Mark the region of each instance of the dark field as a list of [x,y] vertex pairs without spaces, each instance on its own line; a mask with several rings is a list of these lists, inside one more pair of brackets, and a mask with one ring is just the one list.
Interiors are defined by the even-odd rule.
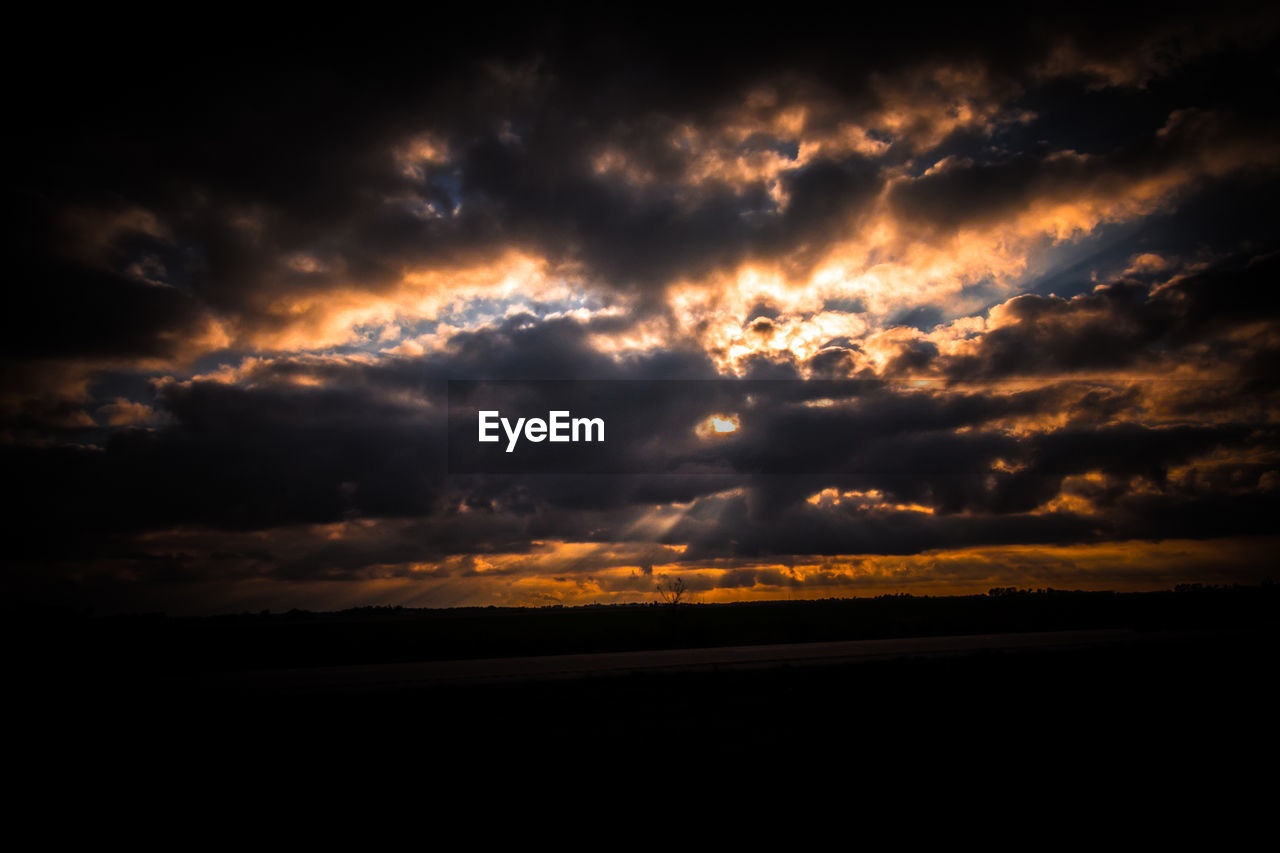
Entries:
[[[377,757],[462,767],[568,759],[591,762],[609,754],[651,761],[662,753],[716,763],[856,761],[861,772],[902,773],[919,761],[1040,765],[1181,774],[1189,764],[1225,768],[1269,760],[1275,744],[1276,589],[1266,586],[1134,594],[1040,592],[952,598],[893,598],[791,603],[547,610],[357,611],[338,614],[261,614],[204,619],[49,617],[24,623],[10,648],[19,653],[19,711],[43,730],[60,732],[47,746],[108,763],[138,760],[169,762],[287,761],[301,767],[357,764]],[[934,635],[1127,627],[1152,640],[1070,649],[983,651],[941,658],[630,673],[568,679],[449,685],[351,695],[210,689],[202,672],[434,659]]]
[[1175,591],[1135,593],[994,590],[988,595],[943,597],[885,596],[876,598],[724,604],[591,606],[571,608],[468,608],[446,609],[364,608],[333,613],[294,612],[169,619],[160,614],[103,617],[59,611],[11,615],[18,658],[53,664],[84,676],[138,674],[151,679],[197,672],[603,652],[952,635],[1124,628],[1140,631],[1231,631],[1275,628],[1280,595],[1275,585],[1257,587],[1182,587]]

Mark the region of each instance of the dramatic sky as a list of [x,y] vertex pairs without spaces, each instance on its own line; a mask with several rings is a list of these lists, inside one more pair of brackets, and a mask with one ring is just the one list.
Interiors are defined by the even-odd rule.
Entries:
[[[0,451],[9,506],[0,553],[8,587],[31,599],[183,613],[363,605],[565,604],[653,600],[655,583],[680,575],[702,600],[976,592],[995,586],[1134,589],[1275,579],[1280,513],[1280,254],[1280,20],[1265,4],[1128,11],[1111,4],[1021,18],[962,5],[937,18],[917,10],[830,23],[781,6],[753,23],[649,11],[631,20],[425,17],[341,30],[253,30],[242,20],[170,28],[112,17],[37,26],[29,59],[8,59],[11,240],[0,342]],[[448,474],[443,457],[447,379],[772,379],[779,393],[713,411],[740,426],[730,435],[702,430],[711,400],[656,403],[654,436],[720,463],[714,476],[629,473],[578,475]],[[745,462],[767,452],[796,458],[794,471],[762,473]],[[805,391],[828,379],[857,379],[839,399]]]

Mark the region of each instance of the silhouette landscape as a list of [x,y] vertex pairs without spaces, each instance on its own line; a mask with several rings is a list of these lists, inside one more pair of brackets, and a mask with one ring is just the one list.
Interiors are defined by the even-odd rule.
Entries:
[[[572,757],[588,785],[647,769],[689,787],[677,760],[724,771],[806,759],[806,773],[736,774],[716,791],[780,800],[807,781],[857,777],[890,793],[985,791],[975,775],[989,768],[1031,796],[1035,777],[1120,786],[1134,774],[1217,785],[1263,771],[1274,757],[1280,474],[1280,5],[1232,1],[1209,4],[968,4],[937,12],[903,4],[875,8],[723,10],[420,5],[396,14],[205,14],[192,26],[139,8],[28,9],[14,39],[34,39],[34,59],[9,51],[11,249],[0,321],[0,469],[6,490],[0,588],[21,779],[54,802],[67,780],[96,767],[95,791],[123,791],[134,774],[178,794],[187,780],[253,782],[269,789],[275,770],[327,781],[326,803],[352,788],[415,774],[481,793],[519,766],[549,779]],[[396,764],[390,773],[359,767],[374,755]]]

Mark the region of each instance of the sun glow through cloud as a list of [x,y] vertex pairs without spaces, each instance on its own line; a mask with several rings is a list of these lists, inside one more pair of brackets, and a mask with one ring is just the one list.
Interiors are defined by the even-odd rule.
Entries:
[[701,438],[708,439],[735,433],[741,426],[739,416],[735,414],[717,414],[709,417],[699,423],[695,429],[695,433]]
[[[209,89],[187,97],[172,79],[108,62],[84,62],[94,95],[58,89],[29,128],[18,175],[23,221],[0,374],[0,440],[22,498],[13,549],[33,588],[149,590],[159,599],[193,583],[236,590],[214,598],[230,607],[271,586],[310,602],[589,603],[645,600],[660,577],[684,576],[704,601],[1026,584],[1125,588],[1259,578],[1260,548],[1280,510],[1276,192],[1280,176],[1274,67],[1277,16],[1213,8],[1199,17],[1117,23],[1106,40],[1085,20],[938,24],[908,16],[911,50],[885,50],[868,34],[835,48],[768,31],[759,42],[697,39],[683,61],[606,32],[628,49],[578,54],[562,43],[497,42],[406,69],[393,87],[311,65],[267,63],[249,87],[193,66]],[[762,382],[751,398],[695,393],[649,409],[626,476],[451,474],[442,462],[449,379]],[[679,477],[650,465],[658,448],[685,455]]]

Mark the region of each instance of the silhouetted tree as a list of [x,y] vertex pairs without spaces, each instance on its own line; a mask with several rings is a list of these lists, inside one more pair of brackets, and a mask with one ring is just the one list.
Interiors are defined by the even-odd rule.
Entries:
[[669,581],[665,584],[658,584],[656,588],[663,602],[673,606],[678,605],[687,592],[687,587],[682,578],[678,577],[673,581]]

